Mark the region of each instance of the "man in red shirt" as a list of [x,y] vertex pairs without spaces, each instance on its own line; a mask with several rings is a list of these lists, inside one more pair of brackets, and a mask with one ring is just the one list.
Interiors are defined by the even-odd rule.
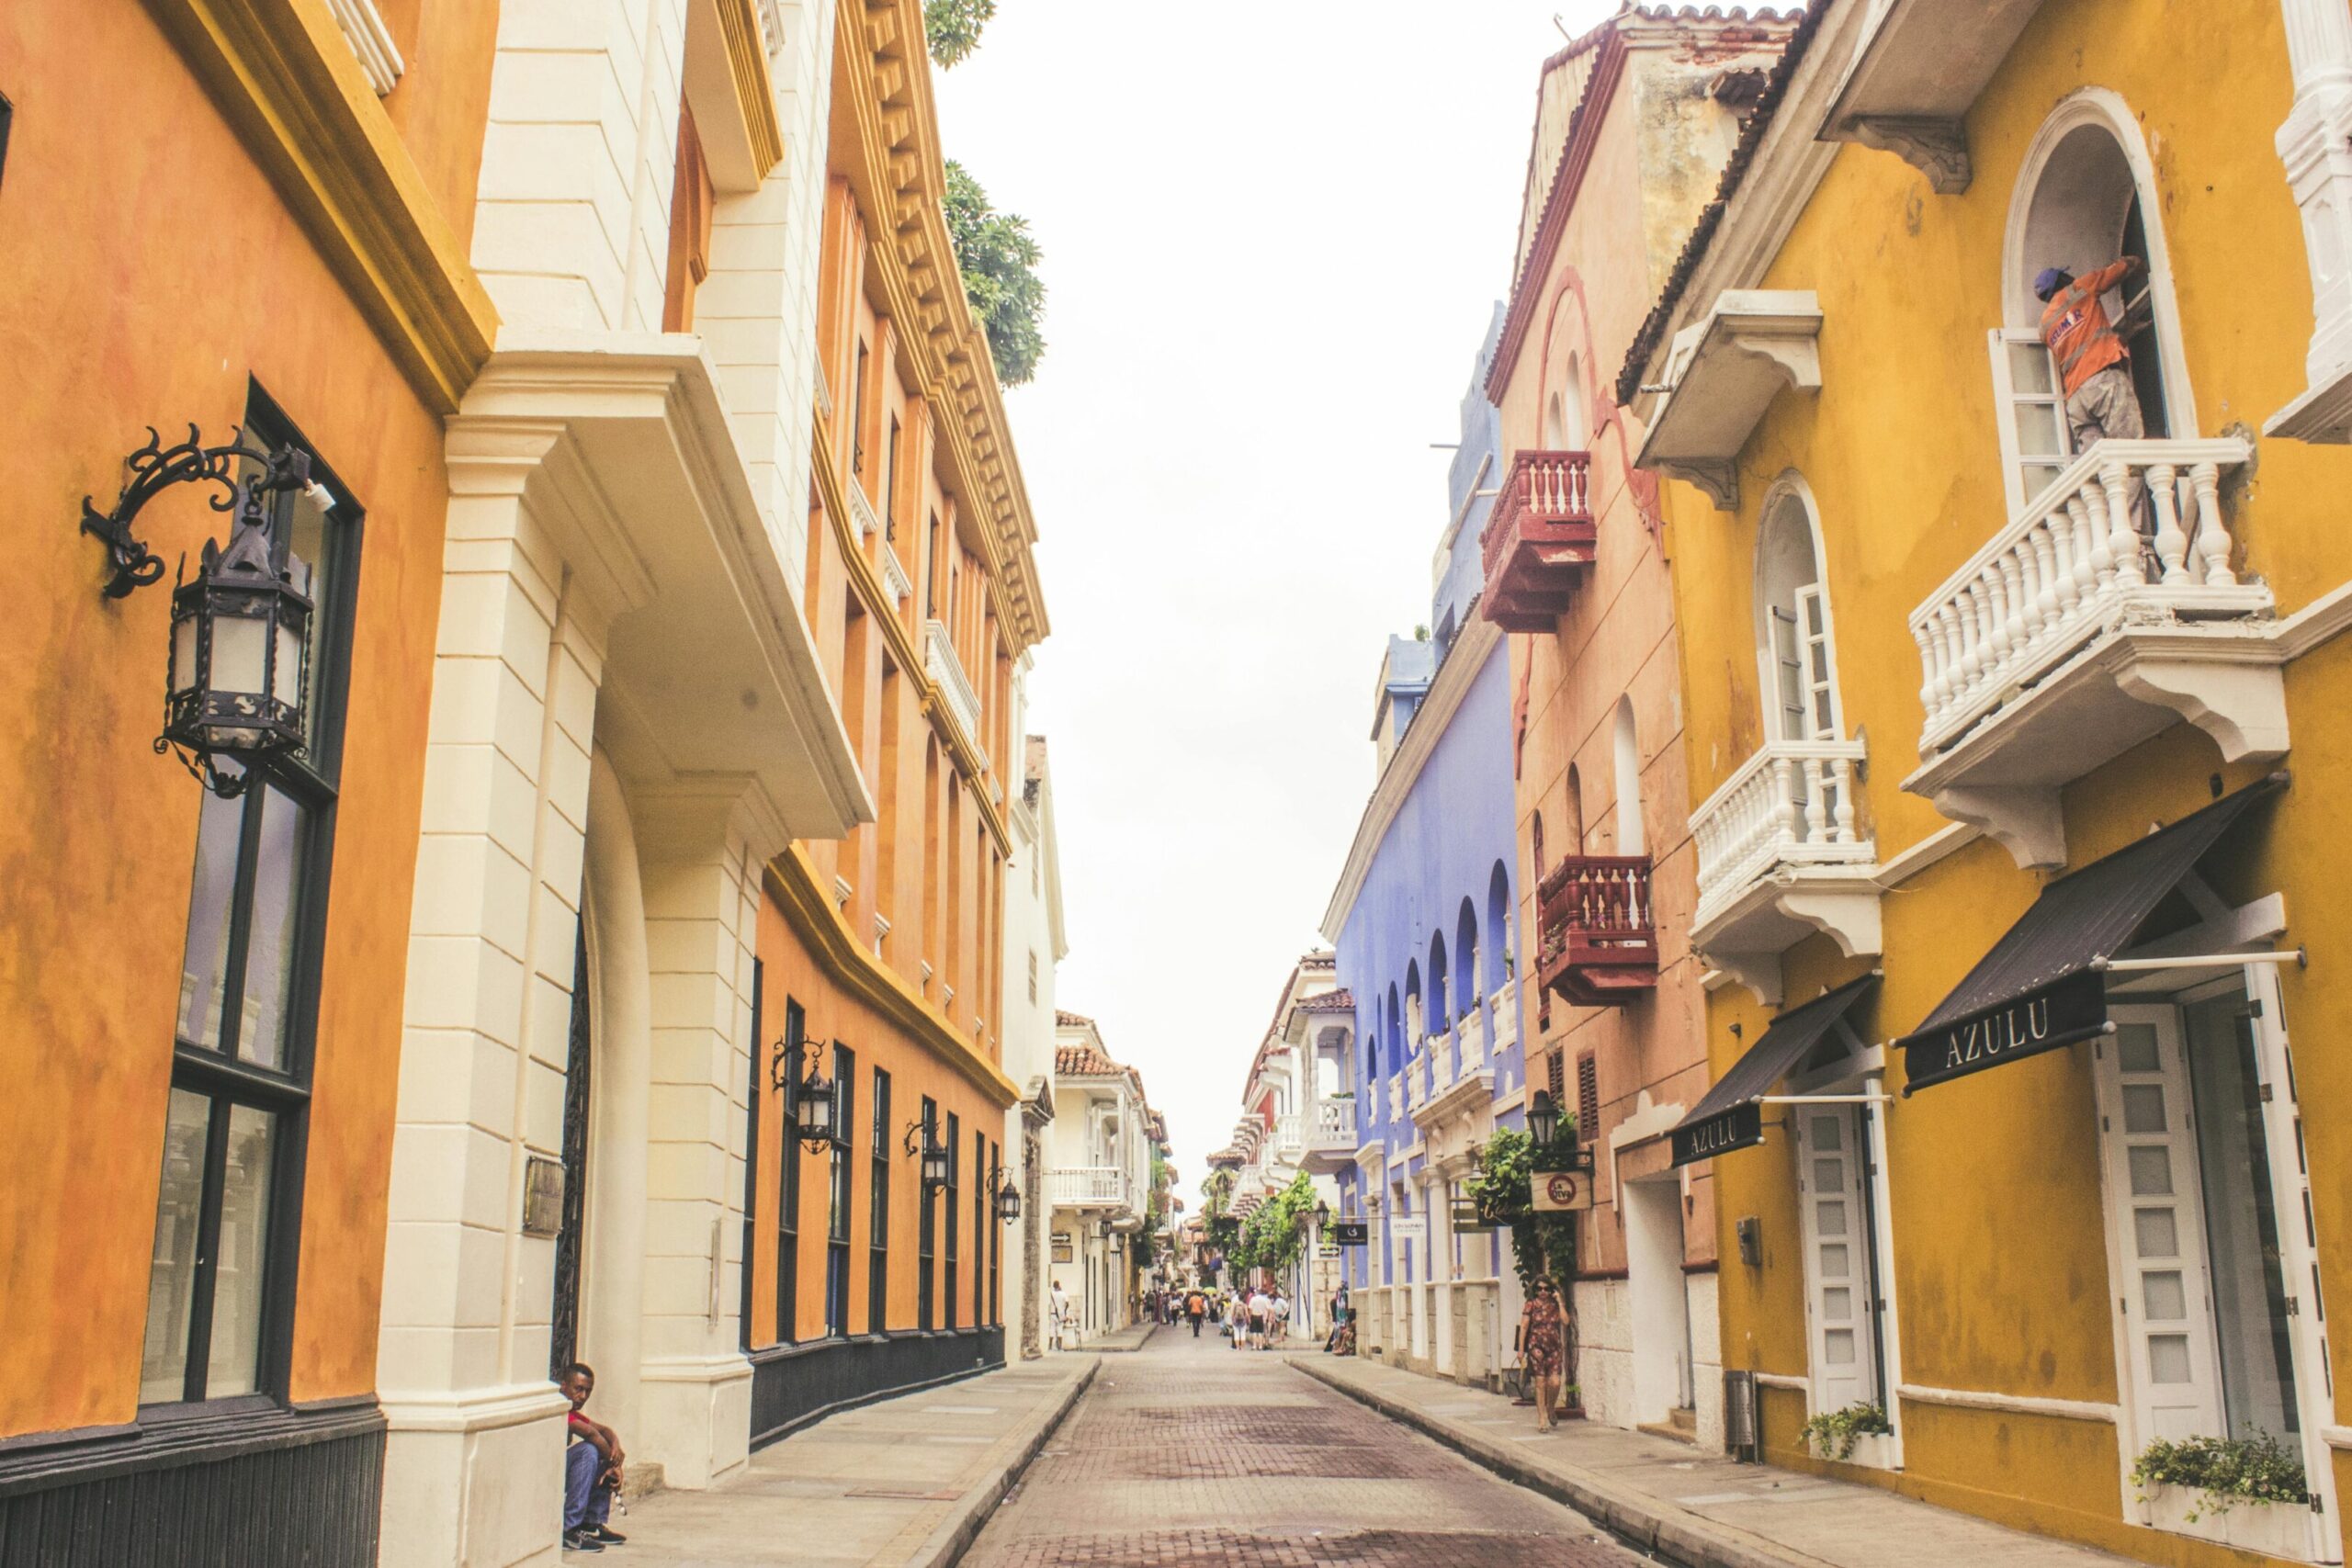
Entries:
[[627,1540],[605,1523],[615,1493],[618,1492],[625,1456],[617,1433],[585,1415],[583,1407],[594,1389],[594,1373],[585,1363],[572,1362],[562,1370],[557,1383],[571,1405],[567,1420],[566,1479],[562,1541],[565,1551],[596,1552]]
[[[2139,258],[2127,255],[2079,279],[2057,267],[2044,268],[2034,279],[2034,293],[2045,305],[2039,330],[2057,367],[2075,451],[2079,454],[2102,438],[2135,440],[2145,436],[2143,415],[2129,369],[2129,354],[2106,310],[2101,296],[2143,269]],[[2135,474],[2132,485],[2131,511],[2143,536],[2153,534],[2153,517],[2143,485]]]

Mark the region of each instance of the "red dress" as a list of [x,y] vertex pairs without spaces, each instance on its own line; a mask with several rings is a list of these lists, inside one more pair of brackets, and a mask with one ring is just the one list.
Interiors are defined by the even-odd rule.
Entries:
[[1523,1314],[1522,1357],[1530,1373],[1545,1379],[1561,1375],[1565,1352],[1564,1321],[1556,1296],[1546,1291],[1528,1301]]

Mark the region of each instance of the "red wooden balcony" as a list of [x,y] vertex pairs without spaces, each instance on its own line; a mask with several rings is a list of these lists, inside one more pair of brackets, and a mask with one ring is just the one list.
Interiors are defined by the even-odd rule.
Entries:
[[1596,532],[1589,503],[1589,457],[1582,451],[1520,451],[1513,458],[1481,539],[1484,570],[1483,615],[1506,631],[1549,632],[1567,607],[1580,576],[1593,564]]
[[1657,987],[1658,951],[1651,902],[1652,860],[1645,856],[1575,856],[1548,870],[1539,886],[1540,933],[1539,980],[1544,988],[1573,1005],[1617,1006]]

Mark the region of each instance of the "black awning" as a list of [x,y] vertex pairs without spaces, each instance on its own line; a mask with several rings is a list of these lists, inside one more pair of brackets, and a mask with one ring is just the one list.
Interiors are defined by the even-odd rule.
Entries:
[[1876,988],[1880,977],[1874,974],[1862,976],[1782,1014],[1708,1091],[1697,1107],[1671,1132],[1673,1165],[1679,1167],[1763,1142],[1760,1101],[1838,1021]]
[[2249,807],[2283,788],[2283,780],[2275,776],[2249,786],[2044,887],[2035,903],[1917,1030],[1898,1042],[1905,1055],[1906,1095],[1914,1090],[2075,1043],[2107,1029],[2103,963],[2124,947],[2162,901]]

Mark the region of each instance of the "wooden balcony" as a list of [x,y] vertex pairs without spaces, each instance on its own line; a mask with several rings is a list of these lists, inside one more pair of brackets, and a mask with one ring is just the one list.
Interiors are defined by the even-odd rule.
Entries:
[[1550,632],[1568,606],[1578,581],[1595,560],[1596,530],[1589,502],[1589,457],[1582,451],[1520,451],[1514,457],[1481,539],[1484,570],[1483,615],[1508,632]]
[[1573,1005],[1619,1006],[1657,987],[1658,950],[1651,903],[1652,859],[1643,856],[1573,856],[1547,871],[1539,888],[1541,933],[1539,981],[1546,989]]

